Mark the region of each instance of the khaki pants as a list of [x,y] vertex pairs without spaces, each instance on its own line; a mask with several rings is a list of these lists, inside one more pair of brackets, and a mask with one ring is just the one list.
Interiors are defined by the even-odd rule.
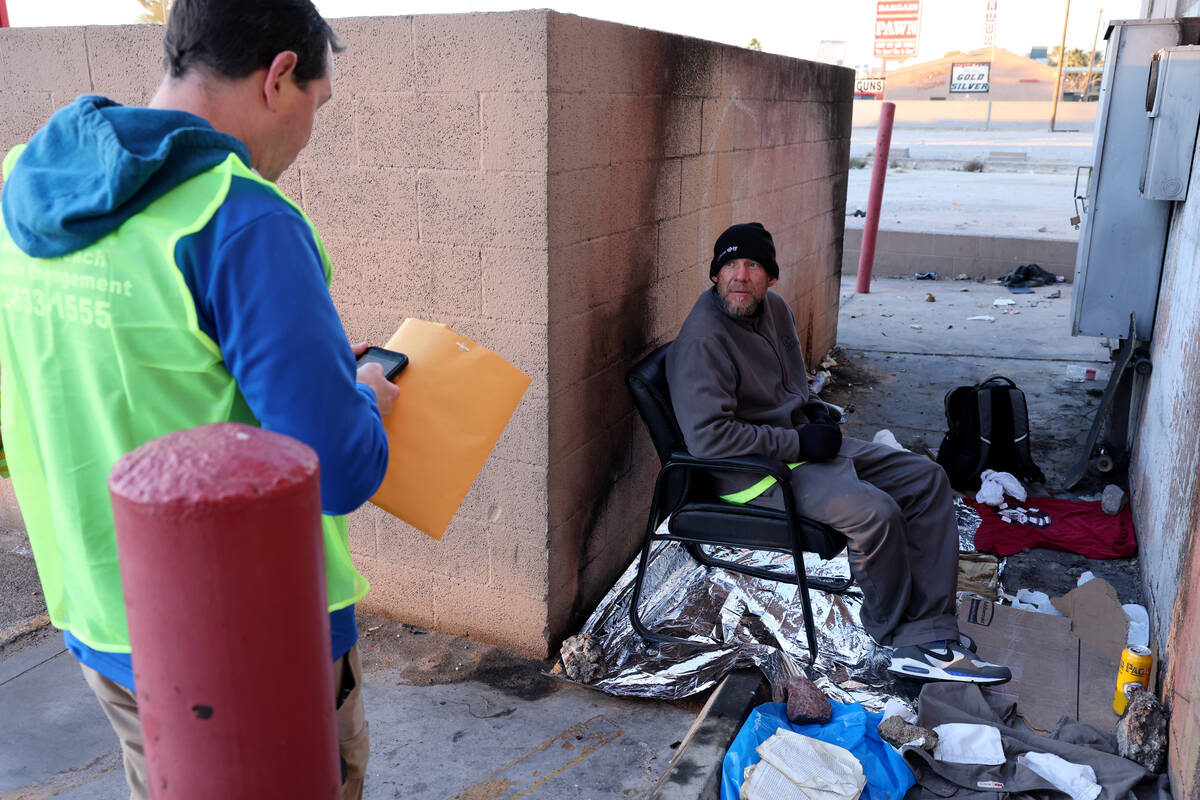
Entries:
[[[343,800],[361,800],[364,784],[365,769],[369,753],[368,725],[364,710],[357,644],[333,664],[334,695],[338,704],[336,714],[340,755],[346,764],[347,773],[343,788]],[[121,743],[127,781],[131,790],[131,800],[150,800],[146,782],[146,768],[136,698],[129,690],[86,666],[81,665],[84,679],[95,694]]]

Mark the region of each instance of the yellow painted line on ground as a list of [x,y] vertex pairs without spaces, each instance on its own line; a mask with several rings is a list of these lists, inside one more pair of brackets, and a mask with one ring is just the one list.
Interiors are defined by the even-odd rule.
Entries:
[[[493,772],[482,780],[456,793],[448,800],[516,800],[581,762],[601,747],[622,735],[623,731],[602,714],[569,728]],[[569,754],[574,757],[562,762]]]
[[64,769],[55,775],[42,781],[0,793],[0,800],[49,800],[67,791],[87,784],[121,767],[123,763],[120,749],[97,757],[87,764],[77,768]]

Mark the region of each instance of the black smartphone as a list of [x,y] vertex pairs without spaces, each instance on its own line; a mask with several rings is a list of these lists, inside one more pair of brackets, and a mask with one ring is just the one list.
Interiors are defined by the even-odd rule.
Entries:
[[408,364],[408,357],[404,354],[373,346],[367,349],[363,354],[358,357],[357,362],[359,367],[369,363],[378,363],[382,366],[385,377],[389,381],[394,379]]

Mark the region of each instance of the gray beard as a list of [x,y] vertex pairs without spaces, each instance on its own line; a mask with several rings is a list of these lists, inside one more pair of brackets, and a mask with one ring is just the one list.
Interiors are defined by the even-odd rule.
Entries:
[[727,298],[722,298],[723,311],[732,318],[739,319],[755,315],[762,301],[754,301],[751,305],[744,307],[738,307],[731,304]]

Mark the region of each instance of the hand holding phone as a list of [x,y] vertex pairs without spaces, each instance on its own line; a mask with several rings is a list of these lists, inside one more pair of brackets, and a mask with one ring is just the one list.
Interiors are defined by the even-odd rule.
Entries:
[[[400,390],[392,381],[407,365],[408,360],[406,355],[381,348],[369,347],[357,356],[358,368],[357,380],[371,388],[375,395],[380,414],[385,417],[390,413]],[[375,369],[364,369],[371,365],[377,365]]]
[[358,357],[357,362],[359,368],[369,363],[379,363],[383,369],[384,377],[389,381],[393,380],[408,364],[408,357],[404,354],[378,347],[370,347]]

